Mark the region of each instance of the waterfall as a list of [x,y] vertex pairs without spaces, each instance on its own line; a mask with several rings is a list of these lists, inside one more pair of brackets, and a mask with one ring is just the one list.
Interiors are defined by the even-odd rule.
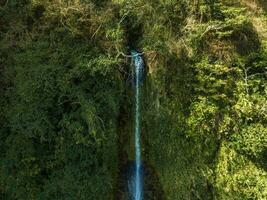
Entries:
[[140,54],[139,53],[135,51],[131,51],[132,56],[134,61],[135,71],[135,122],[135,166],[134,183],[134,187],[133,196],[134,200],[141,200],[142,198],[142,176],[141,157],[141,153],[140,134],[140,119],[141,115],[140,110],[140,103],[141,97],[140,90],[140,86],[142,78],[143,72],[144,63],[142,58]]

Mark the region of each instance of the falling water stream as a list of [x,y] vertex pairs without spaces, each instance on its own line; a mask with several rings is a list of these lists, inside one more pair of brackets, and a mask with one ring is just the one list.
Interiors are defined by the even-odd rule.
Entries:
[[141,54],[136,51],[131,51],[131,55],[132,55],[134,61],[135,71],[135,123],[135,132],[134,130],[135,136],[135,167],[133,179],[133,188],[132,195],[134,200],[141,200],[142,198],[142,173],[141,158],[141,154],[140,133],[140,119],[141,115],[140,110],[140,99],[141,101],[140,87],[142,79],[144,63]]

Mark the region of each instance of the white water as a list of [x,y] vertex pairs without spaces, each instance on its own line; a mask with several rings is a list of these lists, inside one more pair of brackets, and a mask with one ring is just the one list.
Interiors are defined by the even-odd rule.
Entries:
[[135,68],[135,166],[134,187],[134,195],[133,193],[134,200],[141,200],[142,198],[142,178],[141,157],[141,153],[140,134],[140,119],[141,115],[140,110],[140,101],[141,97],[140,90],[140,83],[142,79],[142,76],[144,64],[142,57],[136,51],[132,51],[132,55],[134,60]]

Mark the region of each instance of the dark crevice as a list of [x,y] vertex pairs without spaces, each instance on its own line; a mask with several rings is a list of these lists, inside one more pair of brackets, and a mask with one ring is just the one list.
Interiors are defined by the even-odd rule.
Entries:
[[139,44],[143,34],[143,26],[140,22],[139,24],[138,21],[134,16],[129,17],[128,15],[124,21],[126,33],[126,45],[129,49],[134,49],[138,51],[140,51],[138,44]]

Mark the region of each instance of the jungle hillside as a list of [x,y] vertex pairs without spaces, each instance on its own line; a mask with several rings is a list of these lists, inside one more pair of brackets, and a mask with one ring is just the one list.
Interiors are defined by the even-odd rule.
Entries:
[[[130,200],[129,181],[129,172],[133,169],[136,162],[136,124],[140,138],[140,154],[142,165],[142,200],[267,200],[267,0],[0,0],[0,200]],[[142,78],[138,79],[135,70],[138,63],[136,54],[142,66]]]

